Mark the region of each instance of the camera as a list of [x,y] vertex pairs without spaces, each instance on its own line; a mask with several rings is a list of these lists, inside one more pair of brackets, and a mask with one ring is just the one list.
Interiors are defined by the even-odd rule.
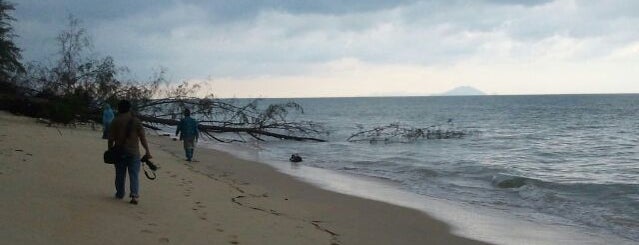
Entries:
[[150,160],[148,157],[148,156],[145,155],[140,161],[146,164],[147,164],[147,165],[152,171],[156,171],[159,167],[151,161]]

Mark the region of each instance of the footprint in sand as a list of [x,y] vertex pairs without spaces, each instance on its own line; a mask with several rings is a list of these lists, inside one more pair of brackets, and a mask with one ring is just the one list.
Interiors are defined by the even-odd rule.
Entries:
[[197,208],[203,208],[207,207],[200,202],[201,201],[198,201],[194,202],[194,203]]
[[238,240],[238,236],[236,235],[230,235],[232,236],[228,236],[231,238],[229,242],[229,243],[234,244],[238,244],[240,243],[236,240]]
[[199,212],[199,213],[198,215],[201,220],[207,220],[207,212]]
[[161,239],[160,237],[158,241],[161,243],[169,243],[169,238],[162,237]]
[[144,233],[150,234],[155,233],[153,231],[144,229],[144,230],[139,231],[142,233]]

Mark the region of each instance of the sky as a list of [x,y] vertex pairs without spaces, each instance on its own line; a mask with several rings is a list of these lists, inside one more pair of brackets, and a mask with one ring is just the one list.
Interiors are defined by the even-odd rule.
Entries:
[[452,0],[430,1],[408,0],[338,0],[306,1],[282,0],[140,0],[136,1],[122,0],[13,0],[16,5],[14,25],[18,44],[23,50],[23,61],[48,61],[56,54],[55,36],[63,29],[70,13],[80,19],[93,41],[93,52],[98,55],[110,55],[121,65],[128,67],[132,77],[145,80],[161,67],[167,68],[169,79],[174,82],[187,81],[205,82],[217,97],[315,97],[428,95],[441,93],[459,86],[471,86],[490,94],[639,93],[639,0]]

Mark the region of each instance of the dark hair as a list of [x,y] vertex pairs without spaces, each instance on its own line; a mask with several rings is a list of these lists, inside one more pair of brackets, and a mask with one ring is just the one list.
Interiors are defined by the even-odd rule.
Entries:
[[183,113],[184,113],[185,116],[190,116],[191,113],[189,109],[185,109]]
[[131,107],[131,103],[127,100],[120,100],[118,104],[118,112],[121,113],[126,113],[130,111]]

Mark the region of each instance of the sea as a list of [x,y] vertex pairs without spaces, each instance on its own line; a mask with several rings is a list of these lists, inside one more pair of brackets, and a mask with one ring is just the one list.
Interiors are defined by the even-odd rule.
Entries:
[[[253,141],[241,144],[208,143],[214,148],[222,149],[285,169],[308,168],[343,176],[326,182],[344,181],[343,186],[349,186],[349,178],[388,184],[388,188],[371,187],[367,189],[384,189],[418,197],[414,207],[429,207],[428,200],[436,200],[446,206],[457,206],[465,212],[493,213],[501,218],[526,222],[545,230],[566,229],[584,240],[573,243],[639,244],[639,95],[532,95],[528,96],[460,96],[264,99],[261,105],[294,101],[303,107],[303,113],[289,113],[288,120],[312,121],[319,123],[327,129],[326,142],[302,142],[282,140]],[[346,139],[358,131],[393,124],[409,128],[436,128],[466,132],[461,138],[373,141],[350,142]],[[531,230],[525,243],[535,244],[535,237],[545,235]],[[303,162],[293,164],[288,161],[290,154],[302,155]],[[373,198],[394,203],[389,194],[382,194]],[[353,187],[355,193],[366,195],[367,188]],[[470,227],[468,218],[458,222],[458,227]],[[516,240],[497,241],[497,243],[515,244]],[[328,188],[341,185],[333,183],[323,183]],[[283,171],[294,175],[297,171]],[[556,238],[547,244],[557,242]]]

